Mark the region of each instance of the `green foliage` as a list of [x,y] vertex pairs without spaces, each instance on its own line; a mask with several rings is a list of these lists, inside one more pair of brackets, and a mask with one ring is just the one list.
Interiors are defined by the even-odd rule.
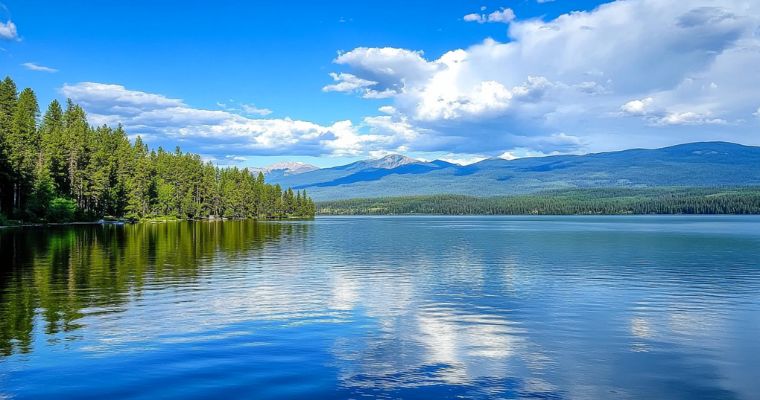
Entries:
[[527,195],[495,197],[475,197],[459,195],[442,195],[343,200],[318,203],[317,213],[328,215],[385,215],[408,214],[471,215],[598,215],[631,214],[760,214],[760,187],[743,188],[673,188],[639,189],[618,188],[604,189],[582,189],[550,191]]
[[39,162],[36,170],[33,188],[27,208],[28,219],[35,220],[41,219],[45,220],[49,219],[49,207],[55,195],[55,188],[53,180],[47,167],[44,162]]
[[74,200],[59,197],[52,200],[49,205],[47,213],[48,221],[51,222],[70,222],[74,221],[77,211],[77,206]]
[[219,168],[209,163],[203,163],[199,155],[183,152],[178,148],[173,152],[167,152],[160,148],[152,153],[139,137],[131,144],[123,127],[89,127],[84,109],[68,100],[64,111],[58,101],[52,100],[38,127],[39,109],[34,91],[25,88],[19,95],[15,84],[9,77],[0,82],[0,212],[15,218],[37,222],[56,222],[71,221],[76,218],[97,219],[107,215],[119,218],[142,219],[160,216],[182,219],[213,217],[244,218],[260,217],[267,218],[306,217],[314,215],[314,203],[305,195],[265,183],[262,175],[254,176],[247,169]]

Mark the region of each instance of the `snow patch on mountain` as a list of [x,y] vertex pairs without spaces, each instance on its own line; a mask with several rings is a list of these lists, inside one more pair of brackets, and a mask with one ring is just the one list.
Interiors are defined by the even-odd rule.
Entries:
[[278,162],[265,167],[256,168],[252,168],[251,171],[255,173],[262,172],[265,176],[274,172],[278,172],[285,176],[295,175],[320,169],[319,168],[310,164],[299,162]]

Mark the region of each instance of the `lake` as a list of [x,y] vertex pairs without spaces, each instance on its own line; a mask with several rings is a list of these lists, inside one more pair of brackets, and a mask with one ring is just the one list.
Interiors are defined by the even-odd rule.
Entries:
[[760,399],[760,216],[511,217],[420,217],[324,217],[311,221],[264,222],[240,221],[61,227],[0,230],[0,398],[242,398],[271,399],[359,398],[724,399]]

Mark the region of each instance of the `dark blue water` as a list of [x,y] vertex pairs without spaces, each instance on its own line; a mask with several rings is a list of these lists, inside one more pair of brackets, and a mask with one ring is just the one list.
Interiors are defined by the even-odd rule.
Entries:
[[344,398],[751,399],[760,399],[760,218],[756,217],[447,217],[321,218],[307,222],[209,222],[0,231],[0,398],[234,398],[287,399]]

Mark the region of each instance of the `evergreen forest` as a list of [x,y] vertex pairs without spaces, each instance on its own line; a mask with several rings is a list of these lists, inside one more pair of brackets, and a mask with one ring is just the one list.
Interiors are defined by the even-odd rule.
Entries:
[[131,142],[122,126],[90,126],[83,108],[69,100],[64,105],[53,99],[42,116],[34,90],[27,88],[19,91],[11,77],[6,77],[0,84],[0,226],[12,221],[35,222],[58,222],[87,221],[105,218],[123,218],[133,220],[152,218],[196,219],[202,218],[278,218],[314,216],[315,205],[304,191],[295,191],[266,183],[263,174],[234,167],[219,167],[203,161],[199,155],[182,151],[179,147],[170,152],[162,148],[150,149],[138,136]]
[[613,188],[556,190],[524,195],[489,197],[476,197],[460,195],[435,195],[342,200],[317,203],[317,213],[325,215],[393,215],[416,214],[451,215],[587,215],[654,214],[760,214],[760,188],[754,187],[720,188]]

